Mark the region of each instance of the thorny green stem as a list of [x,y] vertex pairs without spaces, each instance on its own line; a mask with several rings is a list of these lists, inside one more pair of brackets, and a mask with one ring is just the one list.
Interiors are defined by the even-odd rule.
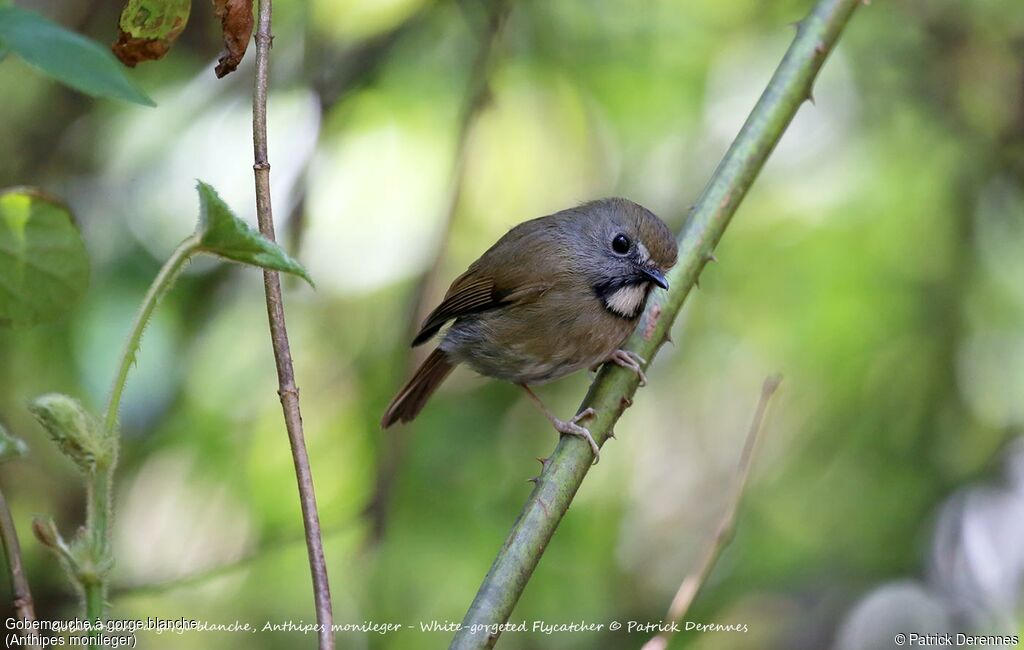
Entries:
[[[855,9],[863,0],[820,0],[799,26],[796,36],[760,99],[707,185],[679,235],[679,260],[668,276],[671,290],[652,292],[640,323],[624,347],[651,361],[668,336],[670,328],[738,206],[801,104],[810,98],[813,81]],[[507,621],[550,540],[590,468],[594,454],[587,443],[575,437],[563,436],[545,466],[534,488],[491,567],[452,642],[451,649],[492,648],[501,634],[493,628]],[[638,387],[638,374],[615,366],[603,366],[579,409],[593,408],[596,412],[587,425],[599,445],[604,443]],[[472,633],[488,625],[491,630]]]
[[150,286],[132,324],[119,364],[104,417],[104,427],[108,433],[115,432],[119,408],[128,373],[135,360],[144,330],[157,305],[171,287],[190,257],[197,252],[199,244],[199,235],[193,235],[183,241],[172,253]]
[[[100,581],[83,584],[83,590],[85,598],[87,620],[94,622],[98,620],[103,620],[106,603],[106,592],[105,585]],[[98,638],[100,634],[94,634],[94,639]],[[95,643],[89,647],[97,647]]]
[[94,474],[87,476],[87,498],[86,527],[89,534],[94,556],[98,564],[109,557],[109,529],[112,479],[113,473],[113,463],[107,467],[97,467]]
[[[109,462],[99,466],[86,477],[87,495],[86,534],[91,546],[90,559],[91,567],[77,567],[86,571],[88,575],[76,575],[84,594],[87,619],[91,621],[105,618],[107,585],[110,554],[111,492],[118,451],[118,413],[128,374],[135,360],[144,331],[156,307],[169,290],[189,259],[198,251],[199,235],[194,235],[185,239],[171,254],[148,289],[132,324],[122,353],[103,420],[104,433],[111,438],[113,450]],[[97,635],[93,635],[93,644],[97,642]]]
[[[76,557],[74,566],[75,576],[80,584],[85,601],[86,619],[91,622],[104,621],[106,616],[109,568],[112,562],[112,554],[109,547],[110,533],[109,527],[112,513],[112,491],[113,475],[116,463],[118,443],[114,442],[112,456],[108,465],[96,467],[93,473],[86,475],[87,497],[86,532],[90,541],[90,551],[88,558]],[[102,632],[91,633],[90,648],[99,648]],[[87,563],[85,567],[80,564],[84,558]],[[109,435],[116,435],[113,431]]]

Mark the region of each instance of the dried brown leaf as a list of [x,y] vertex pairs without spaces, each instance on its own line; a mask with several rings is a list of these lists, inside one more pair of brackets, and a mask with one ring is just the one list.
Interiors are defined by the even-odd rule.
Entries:
[[235,70],[243,58],[253,31],[254,23],[252,0],[213,0],[215,14],[221,21],[225,50],[221,55],[215,70],[217,77],[221,78]]

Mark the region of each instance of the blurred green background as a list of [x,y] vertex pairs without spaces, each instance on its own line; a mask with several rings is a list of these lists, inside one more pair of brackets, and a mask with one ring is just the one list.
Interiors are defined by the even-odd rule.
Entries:
[[[774,403],[736,534],[687,620],[748,626],[748,632],[679,633],[672,648],[868,650],[887,647],[894,631],[1019,632],[1024,568],[1024,349],[1024,3],[1008,0],[876,2],[859,9],[815,87],[815,104],[804,105],[745,202],[651,371],[650,379],[581,489],[517,607],[512,621],[658,621],[718,523],[763,377],[780,371],[786,379]],[[809,0],[516,1],[493,49],[489,93],[467,132],[460,198],[447,225],[453,166],[474,59],[489,40],[488,4],[466,0],[276,0],[269,120],[274,206],[281,239],[311,272],[319,288],[287,283],[288,320],[339,623],[460,621],[506,534],[556,436],[516,388],[458,371],[407,430],[379,432],[380,413],[406,376],[412,306],[424,272],[435,273],[428,302],[503,232],[520,221],[600,196],[624,195],[648,206],[677,230],[787,47]],[[77,605],[55,563],[29,535],[32,514],[53,513],[66,533],[81,522],[84,498],[79,477],[28,414],[25,402],[42,392],[63,391],[100,410],[134,309],[166,255],[195,227],[195,178],[210,182],[241,216],[254,218],[250,113],[253,47],[237,73],[218,81],[212,71],[221,43],[210,5],[197,1],[187,30],[167,58],[129,73],[159,105],[155,109],[90,99],[44,78],[11,56],[0,63],[0,186],[35,184],[69,201],[94,261],[88,294],[64,320],[26,330],[0,329],[0,420],[32,446],[29,458],[4,465],[0,484],[12,503],[41,618],[74,617]],[[314,621],[295,482],[279,406],[259,272],[205,261],[193,264],[157,313],[128,386],[123,412],[124,444],[116,491],[114,617],[196,618],[216,623]],[[143,648],[312,648],[313,634],[212,634],[139,638]],[[103,43],[115,39],[118,3],[19,2]],[[649,637],[623,631],[568,634],[507,633],[503,648],[630,648]],[[339,633],[341,648],[443,648],[451,634],[405,630],[390,635]],[[584,374],[540,389],[557,413],[572,412],[589,382]],[[184,584],[163,583],[226,565],[232,567]]]

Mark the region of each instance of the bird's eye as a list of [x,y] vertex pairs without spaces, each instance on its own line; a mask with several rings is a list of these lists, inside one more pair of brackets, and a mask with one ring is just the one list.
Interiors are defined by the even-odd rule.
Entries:
[[628,253],[631,247],[631,241],[625,234],[617,234],[612,241],[612,248],[615,253],[622,255]]

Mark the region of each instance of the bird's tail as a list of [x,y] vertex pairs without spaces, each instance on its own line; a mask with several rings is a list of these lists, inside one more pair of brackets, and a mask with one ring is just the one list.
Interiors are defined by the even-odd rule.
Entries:
[[446,353],[437,347],[420,366],[409,381],[393,399],[386,410],[381,422],[381,427],[385,429],[398,422],[407,422],[413,420],[423,408],[428,399],[454,368]]

